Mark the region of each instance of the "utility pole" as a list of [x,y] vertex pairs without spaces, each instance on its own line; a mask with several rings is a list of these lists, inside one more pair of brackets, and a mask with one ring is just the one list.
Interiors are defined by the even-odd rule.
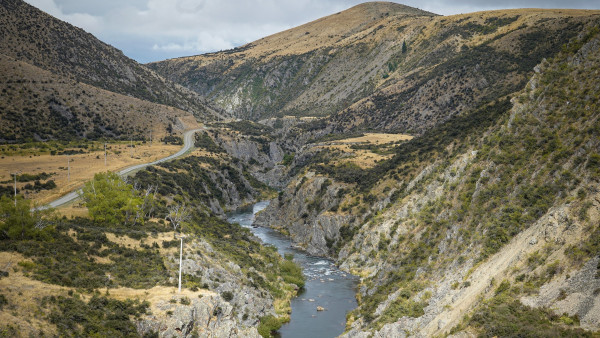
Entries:
[[68,165],[68,182],[70,182],[70,157],[71,156],[67,155]]
[[178,293],[181,293],[181,289],[182,273],[182,257],[183,241],[183,237],[180,233],[181,246],[180,247],[180,255],[179,270],[179,274]]
[[152,130],[150,130],[150,145],[152,145]]
[[107,146],[105,141],[104,146],[104,158],[105,166],[107,166]]
[[133,147],[132,140],[132,136],[130,136],[130,155],[133,159]]
[[17,188],[16,184],[17,180],[17,176],[18,172],[12,173],[14,176],[14,204],[16,209],[17,202],[16,198],[17,194]]

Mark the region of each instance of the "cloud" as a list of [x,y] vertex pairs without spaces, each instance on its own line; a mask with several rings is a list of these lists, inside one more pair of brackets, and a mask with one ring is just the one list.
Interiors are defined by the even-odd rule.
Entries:
[[[92,33],[102,40],[122,50],[127,55],[141,62],[157,61],[161,59],[215,51],[232,48],[278,32],[348,8],[364,1],[358,0],[170,0],[110,0],[92,1],[70,0],[25,0],[50,14]],[[532,7],[555,8],[600,8],[600,3],[596,0],[507,0],[498,5],[498,0],[405,0],[403,4],[440,14],[446,15],[501,8]]]
[[81,28],[93,34],[97,34],[101,32],[104,26],[102,17],[83,12],[76,12],[67,14],[63,12],[61,6],[57,5],[54,0],[28,0],[27,2],[32,5],[43,10],[49,14],[73,25]]
[[221,37],[212,35],[207,32],[201,32],[195,41],[188,41],[181,43],[175,43],[171,42],[164,44],[153,44],[152,50],[172,52],[190,52],[194,53],[209,50],[224,50],[234,48],[235,45]]

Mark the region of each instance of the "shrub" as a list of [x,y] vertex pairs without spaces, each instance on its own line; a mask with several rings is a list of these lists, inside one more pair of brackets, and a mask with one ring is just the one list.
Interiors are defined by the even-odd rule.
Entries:
[[260,323],[258,329],[259,334],[263,337],[271,337],[275,336],[276,331],[288,320],[284,318],[278,318],[271,315],[268,315],[260,318]]
[[124,336],[128,337],[133,336],[137,336],[137,331],[134,323],[130,320],[130,316],[138,318],[140,315],[145,314],[149,306],[148,301],[141,302],[137,300],[127,300],[123,301],[95,295],[86,303],[78,297],[65,297],[61,296],[55,297],[44,297],[43,302],[51,307],[51,312],[49,316],[50,322],[57,326],[60,336]]
[[288,283],[294,284],[298,286],[298,288],[303,288],[305,284],[305,280],[304,276],[302,272],[302,268],[291,260],[286,258],[281,264],[280,269],[280,274],[284,281]]
[[222,298],[226,301],[231,301],[234,297],[233,293],[230,291],[225,291],[221,293]]

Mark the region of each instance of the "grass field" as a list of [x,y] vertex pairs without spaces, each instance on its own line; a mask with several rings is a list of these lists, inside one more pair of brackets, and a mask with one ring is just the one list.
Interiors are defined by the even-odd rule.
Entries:
[[[385,150],[389,147],[397,143],[409,140],[413,138],[413,136],[402,134],[370,133],[365,133],[363,136],[333,141],[330,142],[326,145],[320,145],[318,147],[338,150],[351,156],[337,162],[351,162],[363,168],[369,168],[374,166],[379,161],[387,159],[393,156],[392,154],[386,154],[381,152],[377,153],[372,150]],[[372,145],[374,149],[353,149],[352,145],[358,145],[367,146]]]
[[[29,154],[7,156],[3,153],[0,159],[0,180],[5,185],[13,186],[11,173],[17,172],[34,175],[44,172],[53,175],[47,180],[53,180],[56,184],[56,188],[49,190],[43,190],[36,192],[32,190],[23,190],[23,186],[34,182],[17,182],[17,187],[26,198],[32,200],[38,204],[45,204],[75,189],[93,177],[95,173],[107,171],[115,171],[132,165],[150,162],[177,152],[182,147],[178,145],[166,145],[156,142],[151,145],[149,143],[143,144],[134,142],[134,147],[130,147],[128,142],[108,144],[106,166],[104,159],[104,151],[98,148],[82,154],[64,155],[54,155],[46,154],[38,155],[36,150],[32,150]],[[67,167],[70,166],[70,175]]]

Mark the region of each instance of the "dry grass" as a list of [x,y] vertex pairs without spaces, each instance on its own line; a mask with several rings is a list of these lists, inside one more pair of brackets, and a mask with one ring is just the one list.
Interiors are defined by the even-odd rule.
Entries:
[[141,248],[141,245],[144,244],[152,246],[156,243],[159,247],[159,250],[162,255],[177,253],[179,247],[166,249],[162,248],[162,241],[171,241],[175,239],[175,232],[166,232],[164,233],[160,233],[155,237],[151,236],[137,240],[125,235],[118,236],[112,233],[106,233],[106,235],[109,240],[110,241],[128,248],[137,249]]
[[327,145],[317,146],[320,148],[335,149],[352,156],[338,161],[335,163],[353,163],[363,168],[369,168],[374,166],[377,162],[391,158],[394,155],[384,155],[378,154],[366,149],[352,149],[350,145],[357,144],[364,144],[385,145],[397,142],[406,141],[412,139],[413,136],[402,134],[370,133],[367,133],[360,137],[332,141]]
[[[50,190],[44,190],[37,193],[23,190],[25,198],[33,200],[36,204],[43,204],[53,200],[79,187],[92,178],[96,173],[108,171],[116,171],[132,165],[149,162],[165,157],[178,151],[182,147],[175,145],[166,145],[155,142],[151,144],[139,144],[133,148],[129,148],[127,143],[114,143],[109,145],[107,166],[104,165],[104,151],[98,151],[82,154],[70,155],[70,177],[68,181],[67,155],[11,156],[0,159],[0,182],[12,179],[10,173],[18,171],[29,174],[35,174],[43,172],[56,174],[49,178],[55,181],[57,188]],[[71,214],[80,214],[81,208],[71,208]],[[21,188],[28,183],[17,182],[17,187]]]
[[[405,14],[428,15],[427,13],[416,9],[392,3],[376,2],[378,3],[367,3],[356,6],[339,13],[333,14],[285,31],[265,37],[240,48],[238,54],[242,54],[247,58],[257,57],[262,58],[269,58],[294,54],[303,54],[320,48],[334,46],[342,46],[362,39],[378,30],[379,25],[389,26],[393,19],[397,21],[401,18],[408,21],[411,17]],[[181,59],[194,60],[203,63],[208,63],[213,60],[218,60],[224,56],[220,53],[189,57]],[[392,25],[394,30],[396,25]]]
[[375,133],[365,133],[363,136],[359,137],[340,140],[335,143],[358,143],[381,144],[385,144],[394,142],[411,140],[414,136],[403,134],[397,134]]
[[161,300],[168,300],[174,297],[180,298],[185,297],[191,298],[196,297],[201,294],[204,295],[215,295],[215,293],[204,289],[200,289],[197,291],[192,291],[188,289],[182,288],[181,293],[177,293],[177,287],[157,286],[150,289],[140,289],[122,288],[110,289],[109,292],[111,297],[121,300],[130,299],[148,300],[151,304],[155,304]]
[[[45,315],[40,308],[39,303],[44,296],[61,295],[68,297],[68,292],[75,289],[49,284],[34,280],[24,275],[20,268],[14,269],[20,261],[28,261],[24,257],[16,253],[0,252],[0,270],[9,272],[9,277],[0,278],[0,293],[7,298],[8,303],[0,313],[0,325],[11,325],[17,328],[20,337],[38,336],[40,331],[44,331],[45,335],[55,336],[57,332],[56,327],[43,319]],[[164,312],[155,306],[161,301],[167,302],[173,298],[187,297],[191,299],[197,298],[201,295],[216,295],[212,292],[202,289],[195,292],[185,289],[178,293],[176,287],[156,286],[150,289],[139,289],[123,288],[109,289],[109,297],[121,300],[130,299],[148,300],[151,304],[150,308],[153,314]],[[87,299],[91,296],[83,294],[82,298]]]
[[8,303],[0,313],[0,323],[6,325],[11,325],[17,328],[21,337],[28,337],[30,333],[36,335],[42,329],[46,334],[55,335],[57,332],[55,327],[42,319],[44,314],[39,310],[39,302],[44,296],[59,295],[66,295],[69,289],[55,285],[51,285],[36,281],[24,276],[23,272],[14,270],[18,262],[26,260],[23,256],[15,253],[0,252],[0,269],[9,272],[9,277],[0,278],[0,293],[6,297]]
[[[25,121],[29,124],[33,122],[39,125],[38,131],[52,121],[49,105],[45,98],[53,97],[59,105],[82,122],[83,128],[80,132],[91,132],[94,126],[103,127],[111,126],[114,130],[123,135],[133,134],[139,136],[149,137],[151,131],[155,139],[167,135],[166,128],[174,120],[180,120],[172,126],[178,131],[185,128],[193,128],[196,123],[194,117],[188,112],[175,108],[138,99],[128,96],[104,90],[57,75],[24,62],[0,54],[0,73],[4,75],[0,82],[0,105],[18,116],[22,116],[21,120],[1,119],[0,131],[4,133],[14,133],[19,134],[24,128],[20,122]],[[100,126],[94,117],[95,113],[104,120]],[[65,132],[64,126],[51,125],[61,132]],[[36,120],[32,120],[29,110],[36,111]]]
[[75,202],[77,203],[71,203],[64,205],[60,206],[58,209],[61,215],[63,215],[69,218],[78,217],[82,217],[86,218],[89,217],[89,213],[87,208],[80,202]]
[[[411,35],[412,27],[422,27],[426,23],[423,38],[428,39],[440,26],[439,21],[452,22],[467,18],[476,17],[482,21],[489,17],[521,15],[520,19],[498,30],[494,35],[502,34],[534,19],[547,18],[588,16],[599,13],[595,10],[545,9],[513,9],[481,12],[455,15],[451,16],[431,16],[427,13],[396,4],[378,2],[376,3],[367,3],[353,7],[342,12],[327,16],[305,24],[257,40],[241,48],[232,54],[243,55],[245,60],[252,57],[267,59],[279,56],[298,55],[322,48],[329,47],[342,47],[358,41],[367,42],[381,42],[389,39],[390,34],[406,38]],[[177,59],[175,61],[194,60],[203,65],[223,58],[225,54],[219,53],[208,54]],[[489,38],[481,38],[477,37],[468,43],[472,45],[480,44]],[[402,33],[394,33],[402,26],[411,26]]]

